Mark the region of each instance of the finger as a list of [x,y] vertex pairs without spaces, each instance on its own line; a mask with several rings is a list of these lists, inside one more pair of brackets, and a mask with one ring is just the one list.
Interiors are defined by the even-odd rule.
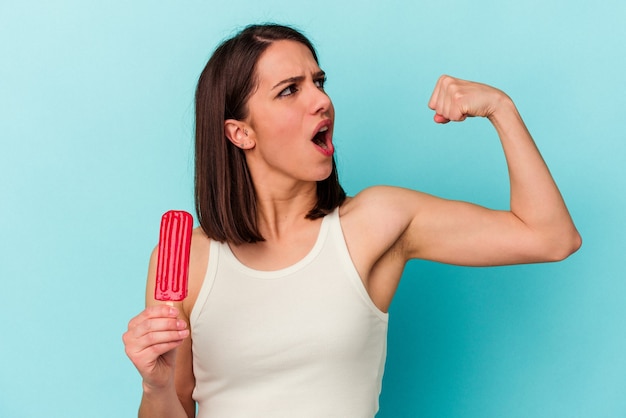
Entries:
[[440,104],[437,110],[440,115],[448,121],[463,121],[467,118],[466,107],[467,101],[466,99],[467,93],[464,89],[464,83],[460,80],[450,77],[446,77],[444,81],[445,87],[445,93],[440,96]]
[[174,347],[180,345],[189,334],[189,330],[183,330],[179,331],[173,331],[159,332],[148,334],[140,339],[139,350],[137,350],[138,353],[145,351],[157,356],[161,355],[169,351]]
[[130,335],[135,338],[140,338],[151,333],[165,332],[170,331],[179,331],[184,330],[188,327],[186,321],[174,318],[152,318],[142,322],[129,330]]
[[126,354],[132,362],[142,374],[150,370],[156,363],[161,358],[168,363],[173,364],[175,354],[173,351],[183,343],[184,339],[180,340],[174,341],[168,341],[161,343],[153,344],[149,346],[138,349],[134,347],[126,347]]
[[190,332],[187,328],[183,330],[176,330],[152,332],[139,337],[125,336],[125,347],[127,355],[132,358],[148,356],[150,358],[157,357],[179,345],[188,337]]
[[179,311],[177,308],[165,305],[157,305],[148,307],[138,315],[129,321],[128,328],[130,329],[147,320],[153,318],[175,318],[179,316]]
[[439,78],[436,83],[432,93],[428,104],[429,108],[436,111],[440,105],[442,96],[445,94],[445,84],[446,76],[442,74]]
[[180,313],[179,309],[173,306],[164,304],[160,304],[156,305],[150,306],[144,310],[145,314],[149,317],[177,317]]
[[[184,340],[180,340],[153,345],[147,348],[142,352],[138,353],[140,357],[137,358],[143,359],[149,364],[154,362],[157,358],[168,355],[174,350],[182,344]],[[173,358],[167,361],[174,361]]]
[[130,328],[123,334],[122,338],[127,351],[135,353],[144,350],[147,346],[181,340],[186,338],[189,334],[187,327],[187,323],[183,320],[173,318],[167,319],[158,318],[144,321],[136,326]]
[[438,81],[435,85],[428,102],[428,107],[433,110],[436,110],[436,106],[438,101],[439,90],[439,86],[440,82]]
[[446,119],[450,121],[450,98],[449,98],[451,87],[451,78],[446,76],[442,76],[440,80],[440,88],[438,96],[438,100],[435,111]]
[[176,330],[153,332],[145,335],[136,340],[141,344],[137,345],[147,348],[167,344],[174,343],[176,344],[181,342],[189,336],[189,329],[185,329],[181,330]]
[[448,119],[441,115],[437,113],[434,116],[434,120],[436,123],[443,124],[450,122],[450,119]]

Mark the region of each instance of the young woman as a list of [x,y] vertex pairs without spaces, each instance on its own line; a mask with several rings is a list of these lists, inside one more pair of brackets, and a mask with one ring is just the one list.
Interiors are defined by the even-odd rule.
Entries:
[[464,202],[445,200],[415,191],[393,187],[372,187],[348,198],[339,184],[333,156],[334,108],[324,89],[325,77],[311,43],[295,29],[277,25],[251,26],[218,47],[200,77],[196,98],[196,208],[200,226],[193,233],[188,298],[171,308],[153,299],[156,257],[154,252],[149,267],[146,309],[131,320],[124,338],[127,353],[144,380],[140,417],[196,417],[212,417],[371,417],[376,413],[386,352],[387,312],[407,261],[414,258],[471,266],[488,266],[561,260],[577,250],[582,242],[552,177],[510,98],[495,88],[446,76],[439,78],[429,102],[436,123],[464,120],[468,115],[488,118],[499,134],[510,172],[510,211],[495,211]]

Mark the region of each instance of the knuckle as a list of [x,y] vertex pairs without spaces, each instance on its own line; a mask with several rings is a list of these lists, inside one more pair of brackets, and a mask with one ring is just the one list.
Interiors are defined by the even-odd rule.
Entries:
[[129,321],[127,325],[127,332],[128,332],[136,328],[137,327],[137,323],[136,323],[135,319],[133,319]]
[[142,323],[142,325],[143,331],[147,333],[151,332],[154,328],[153,321],[151,320],[147,320]]
[[125,353],[128,357],[132,359],[133,357],[134,352],[132,351],[131,351],[130,347],[126,346],[125,349]]
[[145,334],[145,337],[148,343],[148,345],[153,345],[158,342],[158,334],[153,332],[152,332]]
[[465,96],[463,92],[457,88],[456,87],[452,93],[452,100],[457,103],[461,102],[463,101]]
[[441,81],[443,85],[447,88],[449,88],[454,84],[455,80],[454,78],[448,75],[442,75],[441,77]]

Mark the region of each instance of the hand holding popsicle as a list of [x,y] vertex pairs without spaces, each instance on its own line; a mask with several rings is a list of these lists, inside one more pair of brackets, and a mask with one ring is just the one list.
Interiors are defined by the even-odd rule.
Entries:
[[[145,397],[152,399],[146,405],[152,405],[161,415],[170,417],[179,416],[182,409],[178,403],[175,384],[175,366],[178,362],[180,347],[185,350],[191,349],[185,345],[190,332],[181,306],[174,307],[172,302],[181,302],[187,295],[190,253],[193,218],[189,213],[180,211],[168,211],[162,216],[158,248],[153,253],[150,266],[147,308],[129,322],[128,329],[123,337],[126,353],[142,376]],[[146,416],[157,416],[154,410],[147,408]],[[160,305],[154,301],[167,301]]]
[[128,329],[123,338],[127,354],[141,375],[145,384],[151,387],[165,387],[170,382],[175,360],[175,350],[189,334],[186,322],[178,318],[179,310],[173,307],[162,305],[148,307],[128,323]]

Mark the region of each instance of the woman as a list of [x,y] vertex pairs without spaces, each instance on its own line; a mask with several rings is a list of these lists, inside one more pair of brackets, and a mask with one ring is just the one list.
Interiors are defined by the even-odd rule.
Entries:
[[324,76],[311,43],[294,29],[276,25],[251,26],[218,47],[200,77],[196,98],[196,207],[201,227],[193,232],[188,298],[171,308],[153,300],[156,255],[151,256],[147,288],[147,308],[130,322],[124,337],[126,352],[144,378],[140,417],[194,417],[198,408],[198,417],[370,417],[376,414],[384,364],[388,310],[407,260],[417,258],[470,266],[488,266],[561,260],[577,250],[582,242],[559,192],[512,101],[503,92],[488,86],[444,76],[439,79],[429,102],[436,123],[464,120],[468,116],[486,117],[492,122],[501,140],[510,172],[511,210],[499,212],[463,202],[445,200],[411,190],[392,187],[373,187],[347,198],[338,181],[333,156],[334,108],[324,89]]

